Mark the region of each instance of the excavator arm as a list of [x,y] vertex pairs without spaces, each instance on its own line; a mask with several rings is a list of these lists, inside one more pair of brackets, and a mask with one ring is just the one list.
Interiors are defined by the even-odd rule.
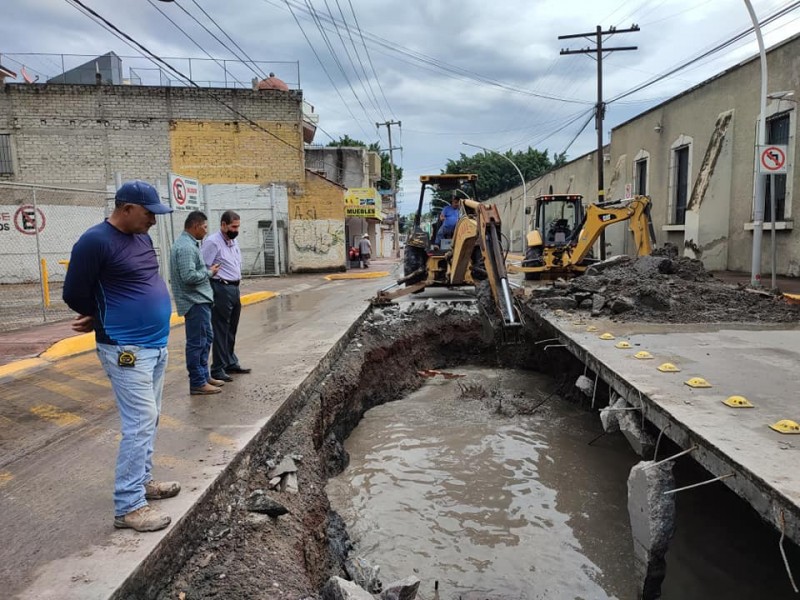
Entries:
[[568,264],[573,265],[579,265],[586,257],[604,229],[610,225],[628,220],[630,229],[633,234],[638,257],[648,255],[652,252],[655,236],[650,215],[651,202],[648,196],[637,196],[629,200],[620,200],[588,205],[586,209],[585,218],[576,244],[569,253]]
[[[489,286],[494,306],[502,319],[504,328],[520,327],[521,323],[521,318],[513,299],[505,266],[505,259],[500,242],[501,222],[496,206],[484,204],[473,200],[464,200],[465,208],[476,212],[477,245],[480,249],[480,265],[473,265],[473,270],[481,275],[476,279],[482,279],[484,275]],[[476,287],[481,286],[478,280]]]

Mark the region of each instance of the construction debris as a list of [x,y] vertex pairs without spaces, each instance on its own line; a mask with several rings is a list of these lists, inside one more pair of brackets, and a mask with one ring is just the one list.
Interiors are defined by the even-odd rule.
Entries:
[[790,322],[800,320],[800,305],[792,305],[780,295],[761,291],[754,293],[744,287],[725,283],[706,271],[701,261],[679,256],[675,246],[667,245],[648,256],[640,257],[616,256],[608,260],[591,266],[584,275],[566,282],[558,281],[548,287],[532,289],[527,301],[532,304],[543,304],[549,308],[567,308],[571,306],[590,311],[593,317],[607,317],[611,320],[686,323],[741,322]]

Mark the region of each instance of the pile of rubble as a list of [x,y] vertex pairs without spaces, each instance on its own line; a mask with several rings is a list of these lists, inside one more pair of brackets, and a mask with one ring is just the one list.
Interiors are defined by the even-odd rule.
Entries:
[[650,256],[636,258],[617,256],[588,268],[583,276],[567,281],[558,281],[551,285],[531,289],[527,302],[553,308],[590,310],[592,316],[609,318],[613,320],[686,323],[739,322],[792,322],[800,320],[800,306],[788,304],[782,296],[750,290],[723,282],[705,270],[701,261],[677,256],[677,249],[673,246],[657,250]]

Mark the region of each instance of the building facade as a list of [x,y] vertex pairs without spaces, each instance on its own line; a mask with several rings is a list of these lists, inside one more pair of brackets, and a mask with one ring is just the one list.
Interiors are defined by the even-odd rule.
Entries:
[[[614,128],[604,155],[605,195],[609,200],[644,193],[653,199],[652,216],[659,242],[675,243],[685,255],[701,259],[709,270],[749,271],[751,266],[754,192],[758,168],[757,128],[760,115],[760,63],[755,56]],[[786,146],[786,174],[773,176],[776,201],[777,272],[782,275],[800,276],[800,233],[793,226],[793,193],[800,187],[800,174],[794,165],[797,154],[797,103],[792,92],[800,89],[800,36],[795,36],[767,50],[769,97],[767,104],[766,143]],[[528,186],[529,204],[535,195],[549,191],[581,193],[587,203],[596,199],[596,153],[589,153],[568,163]],[[607,252],[611,254],[626,253],[633,246],[624,223],[607,229]],[[765,193],[766,205],[761,271],[769,273],[771,220],[768,183]],[[504,207],[521,195],[521,187],[497,197],[496,201]]]

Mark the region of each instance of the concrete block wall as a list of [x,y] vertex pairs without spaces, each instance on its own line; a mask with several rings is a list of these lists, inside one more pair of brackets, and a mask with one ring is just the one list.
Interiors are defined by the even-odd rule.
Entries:
[[[126,178],[139,178],[151,181],[166,178],[168,172],[192,165],[195,170],[181,174],[198,176],[197,158],[202,155],[215,165],[221,156],[206,154],[208,133],[193,139],[187,132],[189,122],[207,122],[207,129],[245,131],[221,143],[233,150],[222,157],[224,164],[230,165],[244,159],[244,166],[235,175],[248,175],[246,182],[268,183],[274,181],[302,183],[303,179],[303,154],[301,116],[302,94],[298,91],[259,90],[46,84],[23,85],[6,83],[0,90],[0,133],[10,133],[15,160],[15,174],[0,176],[4,179],[34,183],[99,188],[111,182],[115,171],[123,172]],[[256,133],[243,117],[232,112],[226,104],[285,140],[289,146],[262,132]],[[180,150],[171,152],[172,138],[176,131],[182,131]],[[233,183],[229,178],[218,176],[212,183]],[[186,147],[196,148],[193,155]],[[287,165],[276,166],[283,159]]]

